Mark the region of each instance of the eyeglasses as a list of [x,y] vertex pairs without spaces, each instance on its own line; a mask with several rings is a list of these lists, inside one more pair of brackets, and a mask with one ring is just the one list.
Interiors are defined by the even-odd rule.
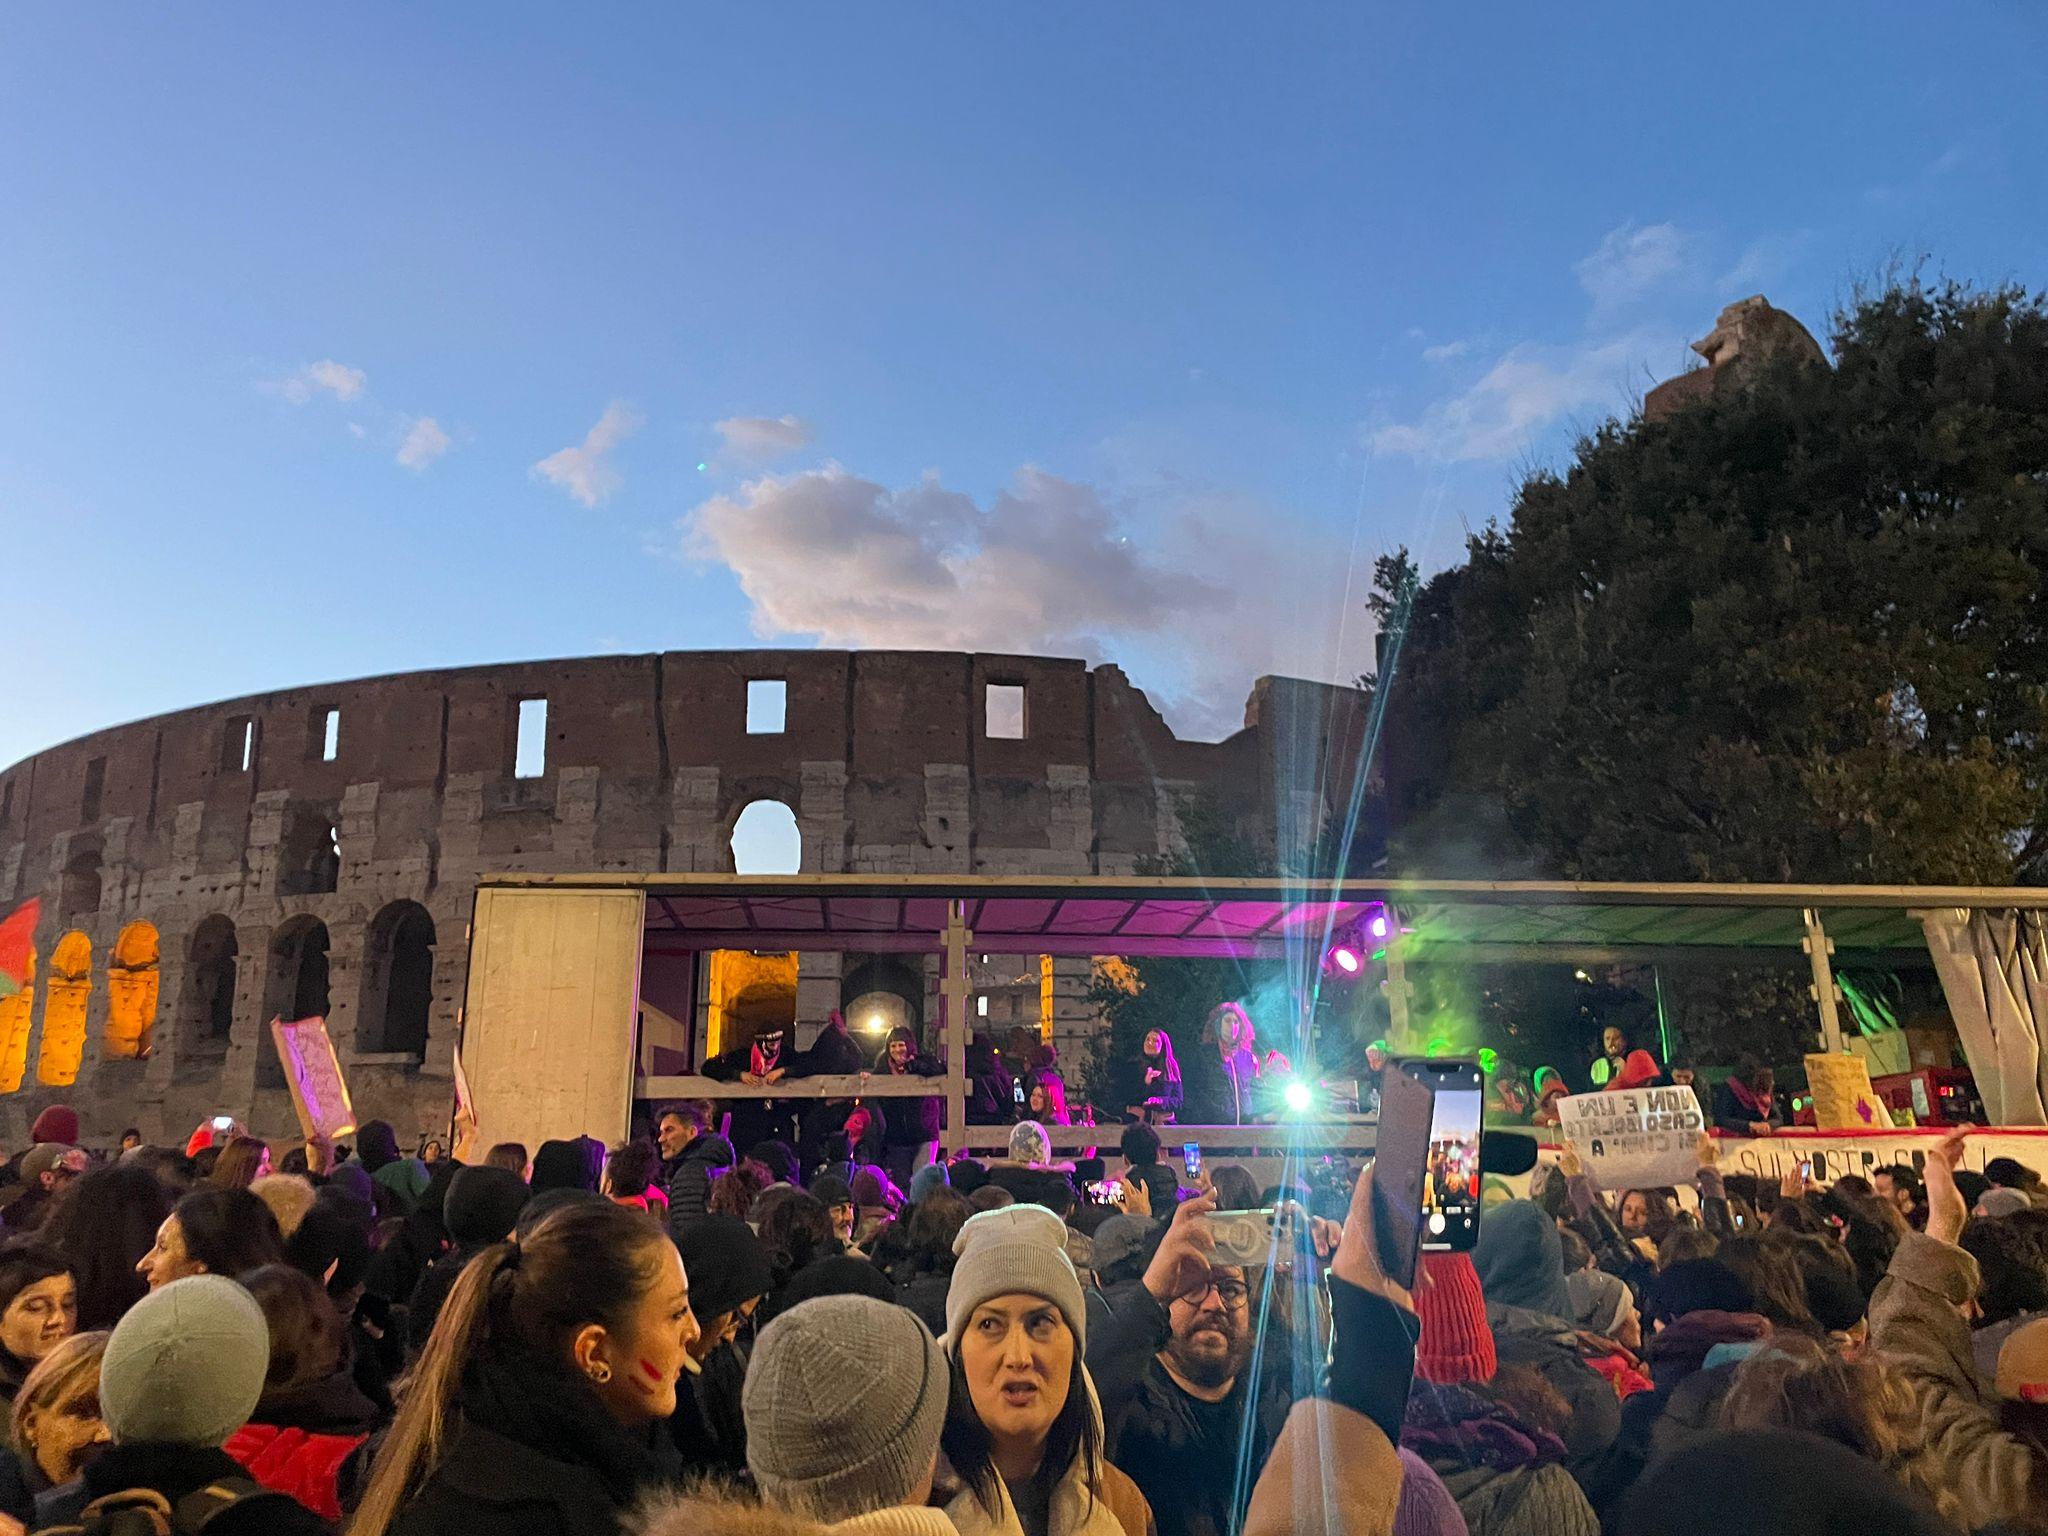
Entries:
[[1243,1280],[1210,1275],[1181,1293],[1178,1299],[1192,1306],[1199,1306],[1212,1290],[1226,1307],[1234,1308],[1246,1304],[1250,1295],[1250,1286]]

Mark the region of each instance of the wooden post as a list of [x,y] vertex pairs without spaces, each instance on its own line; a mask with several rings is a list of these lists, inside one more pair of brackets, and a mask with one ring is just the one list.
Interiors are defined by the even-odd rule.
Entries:
[[1817,909],[1807,908],[1802,910],[1805,932],[1801,947],[1809,957],[1812,979],[1809,991],[1819,1007],[1823,1048],[1828,1054],[1838,1054],[1844,1050],[1837,1007],[1837,995],[1830,962],[1835,947],[1824,931]]
[[947,924],[944,934],[941,991],[944,1024],[946,1103],[946,1130],[941,1146],[948,1152],[965,1145],[966,1064],[965,1059],[970,1010],[968,1005],[970,986],[967,955],[973,936],[965,926],[964,903],[954,900],[947,903]]
[[1405,946],[1400,914],[1390,907],[1391,930],[1384,947],[1386,974],[1385,987],[1389,1010],[1389,1047],[1395,1054],[1417,1054],[1421,1044],[1411,1039],[1409,1007],[1410,996],[1405,971]]

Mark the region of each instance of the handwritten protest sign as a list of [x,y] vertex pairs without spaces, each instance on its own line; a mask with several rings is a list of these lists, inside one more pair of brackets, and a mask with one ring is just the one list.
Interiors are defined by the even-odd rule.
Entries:
[[1576,1148],[1588,1172],[1607,1190],[1675,1185],[1689,1181],[1695,1170],[1697,1141],[1705,1123],[1699,1102],[1690,1085],[1610,1091],[1564,1097],[1558,1101],[1561,1139]]
[[307,1138],[321,1135],[333,1140],[356,1129],[351,1100],[323,1018],[315,1017],[287,1023],[278,1017],[270,1025],[296,1109]]
[[1868,1131],[1891,1129],[1891,1115],[1873,1088],[1866,1061],[1853,1055],[1811,1054],[1804,1058],[1818,1129]]

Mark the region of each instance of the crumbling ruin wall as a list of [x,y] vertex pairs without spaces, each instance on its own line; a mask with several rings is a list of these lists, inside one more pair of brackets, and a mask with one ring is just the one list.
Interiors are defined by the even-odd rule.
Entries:
[[[295,1125],[265,1025],[322,1003],[360,1110],[409,1130],[448,1123],[455,1025],[466,982],[466,932],[478,877],[504,871],[730,871],[733,822],[751,801],[780,800],[796,815],[806,873],[1130,874],[1177,850],[1180,796],[1197,791],[1227,810],[1250,843],[1282,859],[1318,833],[1332,796],[1347,796],[1362,730],[1356,691],[1271,678],[1256,685],[1244,730],[1219,743],[1182,742],[1116,667],[1032,656],[761,651],[606,657],[418,672],[246,697],[102,730],[0,770],[0,912],[40,895],[39,974],[25,1042],[0,1040],[0,1141],[18,1148],[37,1109],[60,1098],[76,1103],[96,1141],[135,1124],[150,1138],[181,1138],[203,1114],[236,1112],[263,1134],[290,1135]],[[84,1033],[47,1031],[52,957],[73,932],[91,944]],[[799,1016],[816,1018],[839,1001],[835,957],[806,957]],[[545,762],[529,777],[516,772],[520,704],[546,700]],[[748,683],[783,684],[783,730],[748,732]],[[108,961],[149,954],[154,929],[156,1010],[146,1034],[133,1021],[148,978]],[[1070,1010],[1086,987],[1086,962],[1062,962],[1053,990]],[[66,1021],[79,1005],[76,976],[56,988]]]

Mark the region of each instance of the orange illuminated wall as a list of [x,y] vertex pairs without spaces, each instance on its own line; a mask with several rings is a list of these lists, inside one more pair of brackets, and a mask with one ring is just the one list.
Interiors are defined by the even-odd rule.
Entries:
[[109,995],[105,1047],[108,1058],[139,1059],[149,1055],[159,996],[159,934],[149,922],[135,922],[122,930],[110,958],[107,981]]
[[708,1057],[748,1041],[764,1024],[778,1023],[787,1029],[795,1023],[798,970],[798,954],[756,954],[745,951],[715,951],[710,954],[706,1048]]
[[38,1082],[52,1086],[70,1086],[76,1082],[82,1060],[91,987],[91,942],[84,933],[74,930],[63,935],[53,951],[47,985],[37,1069]]
[[28,1040],[31,1030],[35,991],[36,953],[31,950],[23,987],[19,992],[0,1000],[0,1092],[14,1092],[22,1086],[26,1073]]

